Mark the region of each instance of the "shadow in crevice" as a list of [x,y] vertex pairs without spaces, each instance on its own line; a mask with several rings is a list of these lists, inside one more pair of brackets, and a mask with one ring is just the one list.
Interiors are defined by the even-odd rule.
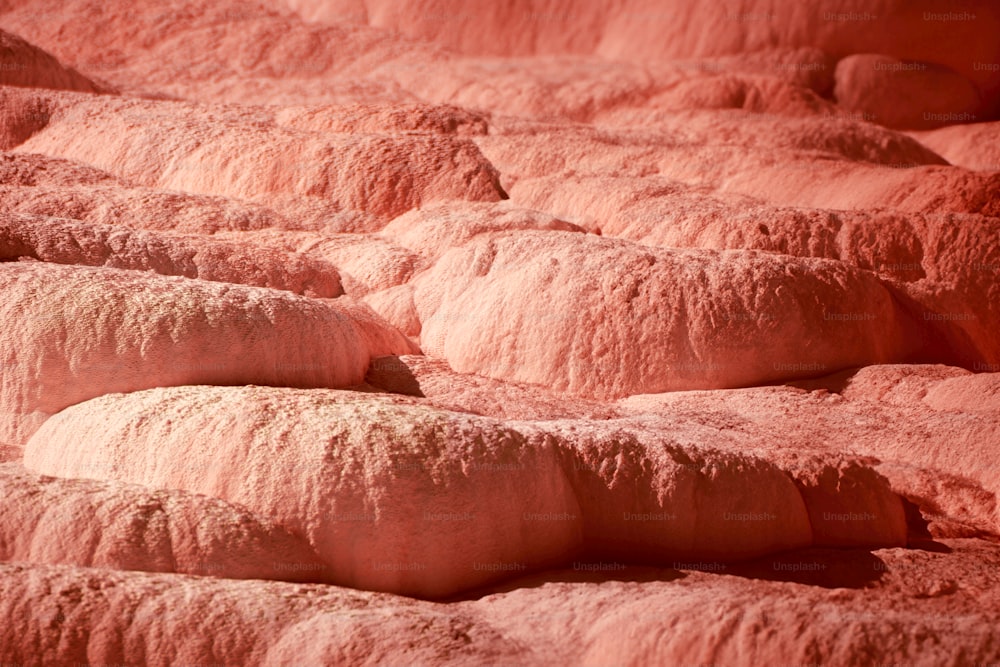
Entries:
[[706,576],[720,575],[752,580],[796,584],[828,589],[863,589],[878,586],[883,576],[893,568],[868,549],[810,547],[740,562],[688,559],[658,565],[629,563],[627,559],[603,559],[583,557],[561,568],[555,568],[528,574],[470,591],[449,599],[448,602],[475,600],[490,595],[510,592],[525,588],[536,588],[555,583],[592,583],[623,582],[642,583],[678,581],[695,575]]
[[598,584],[612,582],[638,583],[669,582],[682,579],[688,576],[685,572],[672,568],[628,564],[624,562],[595,559],[581,559],[563,567],[535,572],[472,590],[450,598],[446,602],[453,602],[477,600],[490,595],[506,593],[521,589],[530,589],[539,588],[548,584],[565,583],[587,583]]
[[925,517],[920,505],[903,496],[899,496],[904,509],[907,525],[907,548],[916,550],[940,553],[951,553],[952,549],[946,545],[935,540],[930,530],[930,523]]
[[950,517],[931,499],[899,495],[906,515],[908,533],[907,548],[938,553],[951,553],[950,547],[936,540],[941,537],[950,538],[963,538],[996,539],[994,533]]
[[908,536],[908,542],[916,540],[920,541],[933,539],[929,529],[929,523],[924,517],[918,504],[901,495],[898,495],[903,506],[907,526]]
[[812,378],[777,382],[772,386],[788,386],[808,391],[825,390],[831,393],[841,394],[846,389],[854,375],[860,370],[860,367],[854,367],[831,374]]
[[884,561],[867,549],[845,549],[812,547],[730,565],[725,574],[749,579],[798,584],[831,589],[836,588],[861,589],[877,585],[887,567]]
[[397,356],[383,356],[372,360],[364,380],[367,384],[390,393],[399,394],[416,397],[425,397],[418,380],[409,367]]

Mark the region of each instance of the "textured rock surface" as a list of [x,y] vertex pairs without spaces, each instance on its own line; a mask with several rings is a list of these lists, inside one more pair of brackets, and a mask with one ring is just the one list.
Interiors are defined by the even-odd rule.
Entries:
[[296,386],[347,386],[361,382],[372,357],[415,351],[413,345],[360,304],[331,300],[320,301],[273,290],[143,274],[131,271],[63,266],[39,262],[0,263],[0,283],[6,297],[1,307],[5,329],[0,348],[4,372],[0,396],[3,406],[1,441],[20,445],[48,416],[68,406],[101,394],[164,386],[205,383],[232,384],[272,384]]
[[61,480],[26,473],[19,464],[2,464],[0,470],[4,514],[0,529],[0,560],[98,567],[108,569],[172,572],[228,578],[316,581],[323,567],[308,545],[275,525],[223,500],[176,491],[153,491],[136,486],[76,480]]
[[[883,549],[870,552],[802,551],[737,567],[708,562],[676,563],[672,569],[631,568],[614,561],[578,561],[574,567],[522,579],[477,599],[442,605],[333,587],[252,581],[235,581],[24,564],[0,564],[0,618],[4,619],[0,659],[31,665],[62,663],[227,664],[554,664],[701,664],[716,660],[723,664],[802,663],[819,658],[833,664],[856,664],[877,657],[904,664],[937,664],[955,658],[957,645],[969,661],[989,664],[1000,659],[993,629],[1000,619],[993,601],[1000,592],[998,553],[978,540],[945,540],[938,551]],[[659,633],[665,618],[677,629],[666,635]]]
[[651,0],[461,2],[457,0],[24,0],[0,4],[0,666],[96,665],[985,665],[998,663],[1000,544],[1000,152],[1000,10],[988,0],[832,0],[828,2]]
[[0,261],[29,258],[52,263],[128,269],[220,282],[260,286],[289,291],[313,297],[333,298],[343,294],[339,275],[333,264],[267,249],[248,248],[244,245],[209,239],[199,236],[171,236],[36,216],[12,215],[0,219]]
[[951,126],[937,130],[919,133],[913,133],[921,142],[947,159],[953,164],[974,170],[989,171],[1000,171],[1000,146],[998,146],[997,137],[1000,132],[1000,124],[993,122]]
[[[110,479],[214,495],[248,507],[307,537],[330,569],[329,580],[350,586],[435,597],[458,593],[503,576],[569,560],[579,552],[661,562],[671,558],[744,558],[813,543],[808,507],[789,477],[767,462],[737,453],[722,454],[707,446],[685,447],[654,431],[593,422],[584,432],[576,421],[534,425],[506,423],[348,392],[190,387],[105,397],[73,407],[46,422],[27,445],[24,462],[30,469],[50,475]],[[883,545],[905,541],[905,531],[898,529],[870,539]],[[903,521],[902,506],[880,508],[882,522]],[[837,489],[831,489],[830,507],[838,506]],[[877,494],[878,481],[859,484]],[[640,517],[670,517],[655,521]]]
[[828,372],[857,365],[904,359],[909,351],[896,307],[889,293],[869,274],[849,269],[841,263],[804,260],[793,262],[763,253],[720,253],[708,251],[664,251],[592,236],[524,231],[516,235],[479,236],[469,244],[446,254],[434,267],[416,280],[415,305],[422,324],[421,343],[425,353],[446,358],[455,370],[533,383],[598,399],[682,389],[735,387]]
[[[497,201],[505,196],[497,181],[497,172],[469,139],[434,132],[398,134],[346,133],[322,127],[309,131],[306,122],[284,128],[267,108],[220,109],[209,111],[191,103],[128,101],[115,97],[63,96],[52,96],[48,102],[60,112],[41,129],[19,146],[20,150],[49,154],[92,164],[145,186],[268,202],[273,197],[292,196],[325,200],[339,209],[362,211],[384,216],[397,215],[424,202],[445,198]],[[421,116],[422,109],[411,109],[408,114]]]

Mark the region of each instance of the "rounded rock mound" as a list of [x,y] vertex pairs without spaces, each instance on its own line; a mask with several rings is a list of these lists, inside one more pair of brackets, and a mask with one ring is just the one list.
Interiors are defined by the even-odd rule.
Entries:
[[581,233],[521,231],[516,235],[484,234],[445,254],[435,266],[415,279],[414,303],[421,322],[421,344],[426,353],[446,359],[453,369],[501,379],[538,384],[578,395],[602,399],[677,390],[731,388],[828,373],[844,368],[905,358],[911,347],[891,296],[874,275],[834,261],[790,257],[751,251],[664,250]]
[[3,519],[0,523],[0,560],[156,572],[168,572],[227,578],[308,581],[316,579],[323,567],[307,544],[271,522],[224,501],[175,490],[151,490],[136,486],[85,480],[54,479],[26,473],[19,465],[0,465],[0,503]]
[[[330,390],[204,386],[157,389],[125,395],[107,395],[72,407],[49,419],[25,447],[25,466],[34,471],[63,477],[88,476],[212,495],[247,507],[306,539],[324,561],[326,582],[437,599],[530,571],[566,563],[582,553],[661,562],[673,558],[747,558],[812,544],[808,508],[790,476],[764,459],[698,445],[676,443],[668,436],[596,421],[576,420],[536,423],[504,421],[434,408],[408,397]],[[766,522],[740,519],[743,512],[768,517]]]
[[[139,483],[158,488],[177,488],[219,497],[275,519],[281,526],[307,539],[323,559],[326,582],[416,596],[442,597],[530,569],[554,565],[578,545],[581,513],[553,452],[554,444],[535,433],[521,433],[493,420],[419,407],[363,393],[247,387],[226,388],[198,386],[104,396],[66,410],[49,420],[27,445],[25,464],[31,470],[59,476],[86,476]],[[573,520],[524,522],[521,515],[531,512],[577,518]],[[66,428],[84,428],[70,442]]]
[[119,228],[48,217],[18,214],[0,215],[0,261],[27,257],[50,263],[129,269],[220,282],[258,286],[288,291],[313,297],[334,298],[344,294],[338,271],[331,264],[306,256],[192,235],[185,236]]
[[324,202],[339,210],[361,211],[389,219],[431,201],[454,199],[495,202],[506,198],[497,172],[470,138],[449,134],[425,133],[389,134],[378,133],[360,134],[313,131],[281,126],[264,106],[236,110],[208,109],[188,103],[94,97],[86,98],[58,98],[59,115],[22,144],[22,149],[80,161],[104,169],[143,186],[277,204],[291,197]]
[[3,383],[0,387],[0,442],[21,445],[47,417],[66,407],[106,393],[134,391],[151,387],[196,384],[257,384],[305,387],[344,387],[361,383],[372,357],[416,352],[415,346],[366,307],[347,300],[316,300],[277,290],[168,277],[114,269],[64,266],[38,262],[0,263],[0,284],[5,296],[0,307],[0,319],[7,324],[0,342]]
[[882,54],[856,54],[841,60],[836,66],[834,95],[840,106],[849,111],[869,115],[880,124],[899,129],[922,130],[973,121],[982,115],[982,104],[979,92],[971,81],[947,68],[933,63],[906,61]]

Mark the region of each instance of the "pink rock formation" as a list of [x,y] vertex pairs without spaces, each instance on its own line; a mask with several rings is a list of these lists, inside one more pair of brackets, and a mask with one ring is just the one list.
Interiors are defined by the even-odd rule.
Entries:
[[[496,171],[469,140],[435,133],[397,135],[340,133],[322,126],[307,132],[301,123],[285,129],[265,108],[210,112],[190,103],[125,101],[117,98],[84,98],[66,96],[50,98],[60,112],[18,149],[49,154],[92,164],[145,186],[266,201],[271,194],[330,200],[339,208],[392,216],[434,199],[464,198],[494,202],[506,196],[499,186]],[[102,141],[79,131],[90,126]],[[409,113],[422,114],[421,108]]]
[[0,307],[7,328],[0,340],[0,358],[4,366],[4,382],[0,390],[0,442],[21,445],[49,416],[66,407],[101,394],[132,391],[152,387],[206,383],[344,387],[361,382],[372,357],[416,351],[414,345],[359,304],[337,300],[314,300],[280,291],[112,269],[63,266],[39,262],[0,263],[0,280],[7,298]]
[[[942,540],[939,552],[887,548],[849,558],[833,550],[814,550],[737,567],[708,562],[676,563],[674,569],[632,568],[615,561],[583,561],[543,577],[526,577],[477,598],[444,605],[326,586],[203,578],[24,564],[0,564],[0,618],[4,618],[0,660],[25,664],[141,662],[158,667],[174,664],[530,664],[707,664],[777,664],[821,658],[835,664],[853,664],[876,658],[903,664],[948,662],[959,648],[972,664],[1000,660],[993,630],[1000,618],[993,601],[1000,592],[997,551],[980,540]],[[673,633],[659,632],[666,619],[672,620]]]
[[772,47],[817,47],[838,57],[875,52],[887,53],[901,59],[939,64],[956,70],[989,94],[995,112],[1000,79],[997,71],[975,66],[1000,61],[1000,47],[990,38],[1000,27],[1000,12],[987,0],[974,0],[958,6],[929,1],[881,0],[863,2],[840,0],[817,7],[795,8],[779,0],[760,0],[735,7],[680,0],[665,5],[657,0],[628,0],[617,5],[597,3],[568,7],[554,0],[519,0],[501,5],[469,7],[458,0],[408,2],[401,6],[388,0],[282,0],[304,18],[338,24],[351,21],[399,30],[411,36],[437,41],[467,53],[509,55],[578,53],[642,61],[739,53]]
[[266,287],[322,298],[334,298],[344,293],[335,266],[308,257],[240,245],[197,236],[170,236],[36,216],[13,215],[0,219],[0,261],[27,258],[54,263],[138,270],[205,280]]
[[580,226],[554,218],[540,211],[515,207],[506,202],[495,204],[470,204],[463,206],[455,204],[413,210],[394,220],[381,230],[381,234],[419,254],[425,259],[426,265],[433,264],[449,249],[461,246],[476,236],[490,232],[508,232],[522,230],[567,231],[584,232]]
[[[100,398],[71,407],[46,422],[27,443],[24,461],[29,469],[49,475],[109,479],[208,494],[245,506],[308,539],[328,568],[325,579],[342,585],[428,597],[445,597],[493,581],[512,571],[524,571],[564,562],[579,554],[654,562],[682,559],[734,560],[809,545],[897,545],[906,543],[903,507],[880,475],[858,463],[802,466],[793,477],[768,462],[737,452],[722,453],[707,445],[685,446],[670,431],[573,420],[541,424],[507,423],[351,392],[248,388],[184,387]],[[829,520],[866,508],[876,513],[865,522]]]
[[0,483],[4,499],[4,517],[0,527],[0,560],[156,572],[173,572],[215,577],[301,581],[317,580],[323,566],[308,546],[274,524],[218,499],[175,491],[151,491],[142,487],[75,480],[62,480],[28,474],[16,464],[0,465]]
[[6,192],[15,193],[30,189],[24,186],[40,187],[72,185],[89,186],[99,186],[103,185],[120,186],[121,182],[110,174],[87,165],[44,155],[3,152],[0,156],[0,180]]
[[257,246],[282,249],[288,252],[300,254],[337,266],[347,293],[359,297],[374,292],[406,284],[420,267],[420,258],[416,253],[386,238],[367,234],[341,233],[308,233],[293,231],[262,230],[258,232],[226,234],[226,238]]
[[458,107],[447,105],[407,104],[377,107],[368,104],[338,105],[319,105],[300,107],[285,107],[276,114],[275,119],[279,125],[307,131],[329,133],[355,133],[359,134],[380,133],[404,134],[416,132],[422,132],[438,134],[487,135],[488,123],[483,116]]
[[609,419],[623,416],[623,412],[612,404],[573,397],[546,390],[536,385],[497,380],[478,375],[454,372],[445,361],[425,356],[407,355],[377,358],[373,360],[365,379],[372,387],[392,393],[427,398],[432,405],[449,410],[513,420],[585,419]]
[[881,54],[856,54],[843,59],[837,65],[834,95],[841,107],[891,127],[905,129],[926,129],[975,120],[982,107],[979,93],[973,83],[959,74],[941,65],[905,61]]
[[0,85],[75,90],[87,92],[100,92],[101,88],[73,69],[65,67],[52,55],[27,42],[16,35],[0,30]]
[[921,142],[947,159],[953,164],[973,170],[990,171],[1000,171],[1000,148],[997,141],[997,136],[1000,126],[996,122],[961,125],[953,125],[932,131],[911,134]]
[[480,235],[468,244],[450,252],[416,280],[415,306],[421,321],[421,345],[426,353],[445,358],[455,370],[538,384],[598,399],[683,389],[736,387],[823,373],[863,364],[905,360],[910,349],[898,310],[888,291],[868,273],[849,269],[843,263],[787,258],[755,252],[665,251],[593,236],[559,232],[522,231],[518,234]]
[[[258,389],[194,387],[103,397],[79,410],[70,409],[29,443],[25,461],[30,469],[63,476],[127,480],[160,488],[179,488],[220,497],[276,519],[281,525],[309,540],[326,565],[325,580],[354,587],[438,598],[504,577],[509,571],[553,565],[573,551],[580,541],[580,510],[554,452],[555,443],[533,433],[523,434],[488,420],[407,407],[363,394]],[[98,413],[114,421],[103,424],[106,438],[88,431]],[[85,428],[75,447],[66,438],[67,428]],[[155,442],[173,452],[170,457],[156,457],[149,446]],[[523,521],[527,513],[561,518],[554,520]]]
[[[991,411],[988,403],[995,374],[974,375],[965,370],[940,366],[871,366],[861,370],[802,383],[810,392],[785,387],[748,389],[722,393],[689,392],[631,397],[620,402],[622,407],[659,415],[664,428],[678,429],[678,423],[689,424],[717,447],[752,448],[782,451],[778,462],[794,453],[807,462],[812,455],[823,461],[835,453],[850,453],[878,460],[877,469],[888,477],[896,493],[921,506],[932,523],[939,522],[944,535],[951,531],[986,530],[994,533],[1000,525],[994,498],[1000,486],[996,456],[998,424],[996,411]],[[986,402],[983,410],[969,398],[970,392]],[[805,465],[797,458],[788,465],[794,470]],[[774,440],[775,429],[783,435],[778,443]]]
[[999,664],[1000,324],[1000,10],[988,0],[840,0],[818,3],[760,0],[727,5],[689,0],[554,1],[361,0],[20,0],[0,7],[0,665],[754,665]]

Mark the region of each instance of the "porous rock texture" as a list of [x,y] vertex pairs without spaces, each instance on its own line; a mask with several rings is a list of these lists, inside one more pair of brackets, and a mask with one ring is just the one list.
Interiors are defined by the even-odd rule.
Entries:
[[809,665],[984,665],[1000,663],[1000,152],[1000,12],[991,1],[871,0],[709,2],[678,0],[463,2],[459,0],[21,0],[0,5],[0,665]]
[[340,387],[360,383],[372,357],[416,351],[416,347],[362,304],[345,301],[312,299],[277,290],[153,275],[139,271],[71,266],[35,261],[0,263],[0,287],[7,298],[0,308],[6,329],[0,343],[0,361],[5,371],[1,394],[0,436],[6,444],[20,445],[51,415],[82,400],[108,393],[199,383]]
[[18,463],[5,463],[0,469],[4,501],[4,518],[1,529],[2,560],[154,572],[170,572],[244,579],[271,579],[295,581],[312,580],[323,566],[308,545],[283,529],[236,506],[215,498],[175,490],[153,491],[139,486],[47,477],[27,473]]
[[517,235],[483,236],[445,256],[415,281],[415,306],[422,325],[421,342],[426,353],[445,358],[456,370],[534,383],[597,398],[686,389],[713,389],[758,384],[797,376],[799,366],[814,374],[817,367],[836,369],[905,358],[908,346],[891,296],[871,274],[853,270],[842,263],[802,260],[797,262],[764,253],[660,250],[593,236],[522,231]]
[[331,264],[299,255],[195,236],[165,235],[38,216],[13,214],[0,220],[0,262],[27,258],[58,264],[101,266],[183,276],[218,282],[260,286],[323,298],[333,298],[344,294],[337,269]]

